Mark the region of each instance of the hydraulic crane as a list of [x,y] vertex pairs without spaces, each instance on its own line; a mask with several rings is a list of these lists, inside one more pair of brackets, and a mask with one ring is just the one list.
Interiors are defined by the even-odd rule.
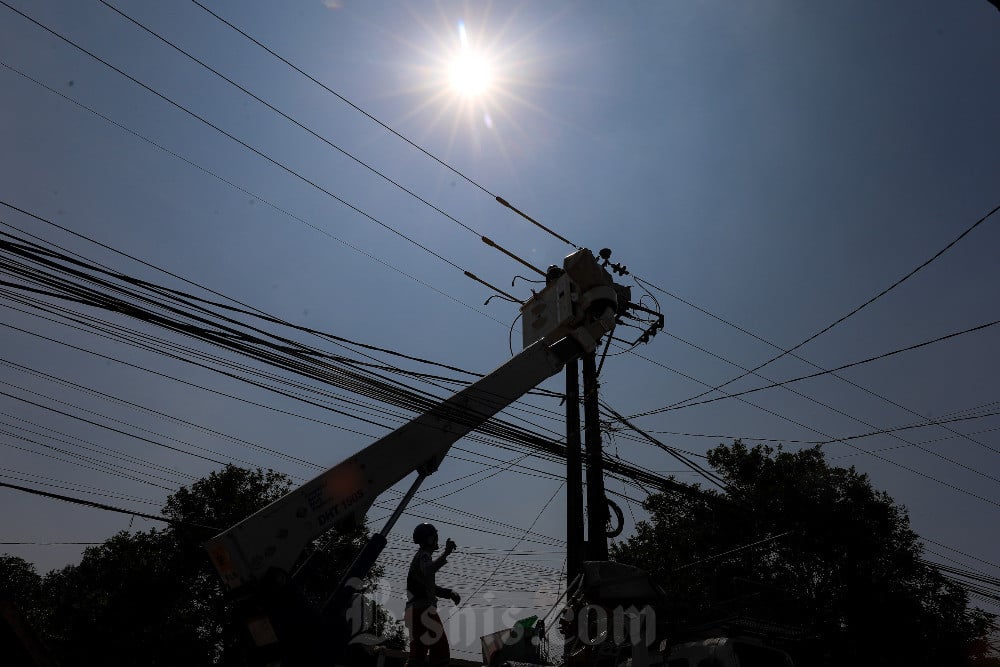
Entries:
[[[557,372],[569,361],[595,350],[603,337],[612,333],[620,316],[633,307],[629,288],[615,283],[607,269],[607,251],[602,251],[603,266],[588,249],[580,249],[566,257],[562,267],[549,267],[546,286],[521,307],[523,350],[493,372],[210,540],[205,548],[239,609],[266,664],[332,664],[359,630],[357,607],[363,581],[386,544],[388,534],[426,477],[435,472],[453,444]],[[379,495],[414,472],[417,476],[383,528],[372,536],[342,578],[335,591],[321,610],[308,605],[288,574],[308,544],[330,530],[359,525]]]

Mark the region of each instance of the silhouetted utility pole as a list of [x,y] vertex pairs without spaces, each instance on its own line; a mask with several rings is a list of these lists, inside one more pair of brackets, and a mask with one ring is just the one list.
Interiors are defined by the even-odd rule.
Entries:
[[608,560],[608,551],[606,529],[608,517],[603,475],[603,457],[599,417],[598,384],[595,351],[583,356],[583,387],[584,397],[585,443],[587,457],[587,560]]
[[571,583],[580,571],[582,562],[585,558],[584,549],[583,478],[580,426],[579,393],[579,362],[575,359],[566,364],[566,404],[567,426],[567,476],[566,480],[567,498],[567,564],[566,568],[567,586]]

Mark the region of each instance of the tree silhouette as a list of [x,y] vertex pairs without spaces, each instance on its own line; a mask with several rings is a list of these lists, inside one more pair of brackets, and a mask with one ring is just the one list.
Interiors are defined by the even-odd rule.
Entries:
[[[245,629],[225,599],[220,580],[201,545],[216,532],[207,527],[228,527],[284,494],[291,486],[289,477],[271,471],[249,470],[230,465],[169,495],[162,514],[174,522],[164,529],[118,533],[98,546],[86,549],[80,562],[51,572],[39,579],[31,565],[7,555],[0,559],[0,577],[13,581],[14,599],[20,602],[61,664],[142,665],[247,665]],[[307,596],[318,600],[328,594],[367,536],[362,528],[351,533],[334,535],[321,544],[312,544],[300,563],[309,558],[298,580]],[[383,610],[375,615],[375,632],[390,637],[398,647],[404,642],[402,628]],[[377,569],[371,579],[382,575]]]
[[798,664],[929,665],[969,665],[992,621],[991,615],[969,608],[966,592],[921,561],[922,549],[904,508],[873,487],[865,474],[829,465],[819,447],[791,453],[765,446],[748,447],[737,441],[730,446],[720,446],[708,452],[708,462],[726,484],[727,492],[706,491],[702,497],[651,496],[646,503],[651,519],[638,525],[634,536],[613,546],[613,558],[646,568],[669,594],[664,612],[674,630],[739,617],[791,626],[813,639],[797,644]]

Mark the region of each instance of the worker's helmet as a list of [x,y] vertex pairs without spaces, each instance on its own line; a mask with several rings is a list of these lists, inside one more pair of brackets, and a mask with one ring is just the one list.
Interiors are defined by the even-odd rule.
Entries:
[[415,527],[413,534],[413,540],[416,544],[421,545],[431,536],[438,534],[436,529],[431,523],[422,523]]

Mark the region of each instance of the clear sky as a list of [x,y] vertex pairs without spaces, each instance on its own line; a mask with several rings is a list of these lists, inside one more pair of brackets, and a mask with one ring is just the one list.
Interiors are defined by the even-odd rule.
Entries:
[[[1000,202],[1000,13],[986,0],[895,2],[589,2],[503,3],[224,0],[208,3],[214,11],[475,182],[584,247],[607,247],[638,276],[777,345],[791,347],[830,324],[919,266]],[[286,171],[1,5],[0,17],[0,199],[294,323],[483,373],[509,358],[508,331],[518,311],[463,275],[459,267],[526,298],[525,270],[462,227],[311,135],[97,1],[6,2],[301,176]],[[793,385],[811,400],[778,388],[695,407],[638,418],[637,423],[677,446],[700,453],[732,436],[798,441],[827,440],[946,416],[1000,400],[998,332],[992,327],[845,371],[842,376],[898,405],[828,376]],[[572,249],[502,207],[479,187],[434,161],[189,2],[119,4],[128,15],[469,227],[543,268]],[[383,431],[174,361],[13,311],[1,294],[2,322],[175,376],[369,433],[364,437],[255,408],[5,327],[0,330],[0,358],[323,464],[334,464]],[[907,507],[918,534],[985,561],[1000,562],[995,526],[1000,516],[997,416],[952,424],[980,444],[933,426],[899,433],[950,462],[886,435],[826,446],[832,461],[855,466]],[[991,218],[902,285],[796,352],[828,369],[996,320],[1000,298],[1000,220]],[[214,466],[0,395],[4,481],[130,495],[110,502],[154,513],[168,491],[80,465],[81,439],[190,475],[204,475]],[[463,561],[450,579],[468,594],[494,567],[494,550],[512,549],[559,571],[565,504],[556,480],[504,472],[443,500],[479,517],[442,532],[485,557]],[[603,398],[629,416],[683,400],[742,371],[667,335],[631,353],[607,358],[602,375]],[[3,392],[79,414],[82,407],[154,432],[297,475],[311,472],[173,422],[168,422],[2,364]],[[153,524],[2,490],[4,542],[97,542],[119,530]],[[656,293],[669,333],[747,368],[770,359],[774,349],[664,293]],[[125,272],[177,286],[171,279],[2,206],[0,221]],[[532,569],[543,583],[490,585],[504,604],[550,605],[558,573]],[[608,448],[628,461],[659,471],[677,471],[675,462],[651,447],[618,436]],[[5,546],[45,570],[78,560],[80,545]],[[477,94],[454,87],[451,68],[461,54],[488,62],[490,79]],[[774,382],[816,371],[803,361],[786,357],[759,372]],[[484,469],[483,464],[454,460],[440,468],[436,483]],[[992,566],[930,544],[960,563],[998,575]],[[320,187],[424,246],[424,250],[339,202]],[[463,448],[510,460],[512,453],[465,441]],[[559,418],[512,413],[560,433]],[[554,495],[532,530],[550,539],[515,542]],[[752,376],[729,386],[731,392],[766,384]],[[558,473],[557,464],[525,460],[523,464]],[[558,402],[533,397],[531,404],[558,411]],[[164,474],[171,489],[190,478]],[[641,510],[626,511],[627,533]],[[402,541],[386,565],[406,555]]]

